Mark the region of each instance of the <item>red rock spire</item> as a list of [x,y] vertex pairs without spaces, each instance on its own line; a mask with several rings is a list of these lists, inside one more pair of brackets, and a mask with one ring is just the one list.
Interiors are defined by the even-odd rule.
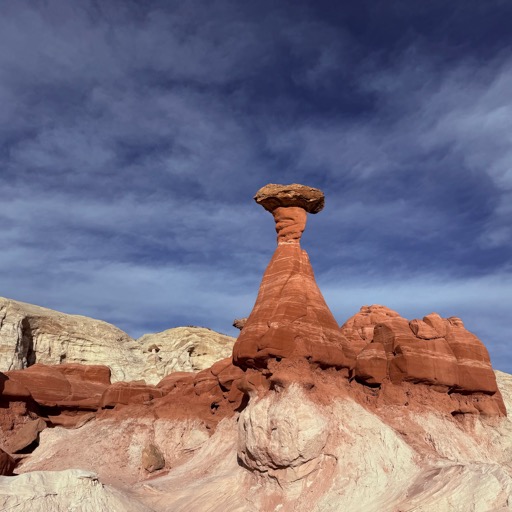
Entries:
[[255,200],[273,214],[276,224],[278,246],[264,274],[255,305],[234,347],[233,362],[243,368],[266,368],[268,359],[301,358],[324,367],[351,368],[355,365],[355,356],[347,339],[343,336],[316,283],[307,253],[300,248],[300,239],[306,224],[307,213],[318,213],[324,206],[324,195],[320,190],[296,184],[288,185],[269,184],[258,191]]

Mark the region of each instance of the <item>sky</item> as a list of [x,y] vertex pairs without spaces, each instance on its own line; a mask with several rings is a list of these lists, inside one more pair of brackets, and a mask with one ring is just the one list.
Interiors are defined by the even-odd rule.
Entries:
[[466,0],[414,2],[404,0],[294,1],[194,0],[180,1],[21,0],[0,2],[0,296],[112,322],[134,337],[182,325],[201,325],[235,336],[232,319],[250,314],[263,272],[275,248],[274,219],[251,199],[267,183],[302,183],[325,191],[326,209],[310,217],[301,243],[310,256],[320,288],[340,325],[366,304],[385,304],[411,320],[435,311],[445,317],[458,316],[488,347],[494,367],[512,373],[510,321],[512,304],[512,62],[512,2]]

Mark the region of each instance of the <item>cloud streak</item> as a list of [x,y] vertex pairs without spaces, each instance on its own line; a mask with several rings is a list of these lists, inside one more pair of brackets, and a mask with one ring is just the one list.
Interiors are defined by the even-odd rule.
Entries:
[[[459,18],[456,9],[437,4],[413,11],[398,3],[384,9],[379,3],[337,9],[316,3],[263,2],[256,8],[229,1],[172,3],[164,2],[80,2],[51,1],[6,3],[0,7],[0,100],[4,106],[0,117],[1,226],[0,279],[2,295],[74,313],[90,315],[114,322],[134,335],[182,324],[200,324],[233,334],[231,320],[250,312],[260,279],[275,244],[272,218],[250,201],[257,189],[268,182],[301,182],[324,189],[327,199],[325,211],[310,218],[303,240],[325,294],[340,324],[364,303],[383,303],[410,317],[437,312],[462,317],[470,329],[481,335],[501,369],[512,371],[512,360],[505,358],[511,286],[512,153],[510,148],[512,60],[506,50],[510,38],[503,28],[500,38],[484,31],[500,31],[489,12],[498,18],[499,6],[481,8],[479,25]],[[478,26],[484,44],[467,44],[464,26]],[[451,31],[430,22],[441,17],[451,24]]]

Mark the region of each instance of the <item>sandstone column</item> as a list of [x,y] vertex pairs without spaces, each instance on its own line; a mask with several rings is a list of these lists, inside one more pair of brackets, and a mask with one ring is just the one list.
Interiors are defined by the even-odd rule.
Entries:
[[288,185],[269,184],[258,191],[254,199],[273,215],[276,223],[277,239],[278,246],[264,274],[255,305],[234,347],[233,362],[243,368],[265,368],[269,359],[302,358],[323,367],[352,368],[356,357],[347,339],[343,336],[316,283],[307,253],[300,248],[300,239],[306,224],[307,213],[318,213],[324,207],[324,194],[318,189],[296,184]]

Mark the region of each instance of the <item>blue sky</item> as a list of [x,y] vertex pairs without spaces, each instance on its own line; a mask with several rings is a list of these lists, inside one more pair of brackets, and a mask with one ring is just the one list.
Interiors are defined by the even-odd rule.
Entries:
[[459,316],[489,347],[495,367],[512,373],[509,321],[512,301],[512,62],[511,3],[499,1],[408,2],[404,1],[294,2],[194,1],[21,1],[0,3],[0,153],[2,249],[0,253],[0,295],[64,311],[105,319],[135,336],[180,325],[203,325],[233,335],[232,319],[249,314],[265,267],[276,245],[272,217],[251,199],[265,183],[302,183],[323,189],[327,208],[309,219],[303,241],[327,301],[340,324],[365,304],[382,303],[413,319],[435,311],[445,316]]

